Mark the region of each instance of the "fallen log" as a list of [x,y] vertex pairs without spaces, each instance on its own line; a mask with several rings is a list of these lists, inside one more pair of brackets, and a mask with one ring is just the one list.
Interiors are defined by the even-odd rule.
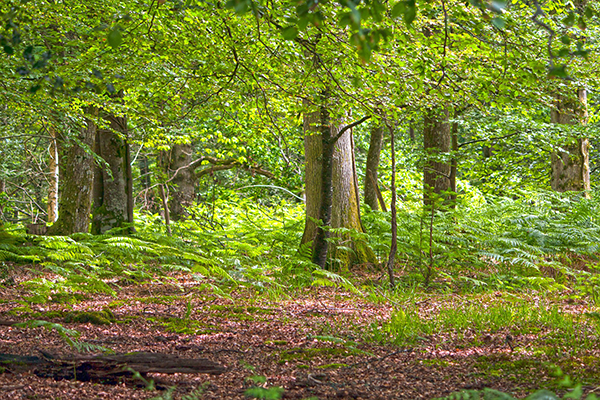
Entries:
[[39,377],[49,377],[59,380],[63,379],[107,383],[117,383],[127,381],[134,381],[138,375],[144,376],[148,373],[162,373],[166,374],[181,373],[189,374],[193,373],[220,374],[226,371],[224,367],[210,360],[202,358],[194,359],[180,358],[172,354],[141,352],[106,355],[83,355],[59,356],[40,350],[41,356],[23,356],[0,353],[0,363],[6,370],[16,373],[30,370]]

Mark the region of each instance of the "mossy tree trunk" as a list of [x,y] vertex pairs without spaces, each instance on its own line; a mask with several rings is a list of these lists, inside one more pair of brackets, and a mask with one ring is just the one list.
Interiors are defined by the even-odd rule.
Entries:
[[383,134],[384,130],[382,125],[373,125],[371,131],[370,142],[367,156],[364,183],[364,202],[373,210],[379,210],[378,194],[377,196],[378,188],[378,169],[380,161],[380,157],[383,141]]
[[[0,178],[0,195],[4,194],[6,189],[6,182],[4,178]],[[3,208],[4,207],[0,207],[0,226],[2,226],[4,217]]]
[[[133,223],[132,219],[133,211],[131,196],[132,192],[132,183],[129,177],[131,168],[129,164],[129,146],[126,140],[127,134],[127,121],[125,117],[110,115],[103,117],[109,126],[105,128],[99,128],[97,133],[95,151],[106,163],[110,170],[110,174],[106,166],[100,166],[96,168],[93,196],[93,205],[92,234],[102,234],[114,228],[123,228],[128,223]],[[126,232],[132,232],[129,227]]]
[[193,148],[191,144],[176,144],[171,148],[168,170],[168,175],[172,178],[170,183],[172,188],[169,191],[169,203],[170,215],[173,220],[179,220],[187,217],[188,215],[186,208],[192,205],[195,197],[196,177],[192,164],[193,160]]
[[449,112],[447,108],[436,108],[425,113],[424,120],[424,148],[426,160],[424,167],[424,183],[423,194],[424,205],[427,206],[434,204],[439,205],[446,202],[450,199],[451,179],[451,164],[449,154],[451,150],[452,137],[449,120]]
[[452,157],[450,163],[450,192],[449,200],[451,208],[455,208],[457,200],[457,186],[458,160],[458,123],[454,122],[452,125],[451,134],[451,143]]
[[[323,145],[319,129],[320,123],[320,113],[316,111],[305,113],[303,117],[304,144],[305,158],[305,205],[306,209],[304,233],[301,242],[302,244],[312,242],[316,234],[316,224],[313,220],[318,220],[320,207],[322,200],[321,180],[322,170],[321,158]],[[308,101],[304,101],[304,106],[308,108]]]
[[54,223],[58,216],[58,206],[59,184],[59,164],[58,143],[55,130],[53,126],[50,126],[48,130],[50,138],[49,155],[48,170],[49,174],[48,185],[49,183],[47,209],[47,223]]
[[[60,196],[58,210],[58,217],[55,223],[49,228],[48,233],[54,235],[67,235],[78,232],[88,232],[89,228],[94,178],[94,158],[90,151],[94,144],[97,132],[97,126],[90,120],[86,120],[86,126],[81,128],[78,139],[79,143],[69,142],[62,142],[60,156],[60,169],[62,173]],[[82,148],[79,144],[85,145],[87,149]]]
[[[364,232],[360,219],[359,190],[355,173],[351,134],[351,130],[347,130],[335,141],[339,131],[337,127],[331,123],[326,105],[326,97],[319,111],[304,114],[304,125],[306,204],[305,228],[302,243],[313,242],[313,262],[324,268],[327,259],[335,260],[343,268],[353,263],[374,262],[374,254],[366,243],[352,239],[349,233],[337,235],[336,245],[328,246],[328,240],[330,236],[329,228],[347,228],[360,232]],[[317,226],[313,220],[322,220],[322,226]]]
[[[568,142],[561,145],[561,149],[551,154],[551,185],[552,189],[558,192],[577,191],[585,191],[589,197],[590,185],[589,148],[589,139],[573,136],[568,139]],[[577,100],[570,100],[562,96],[557,96],[554,107],[551,111],[551,122],[556,124],[567,125],[587,124],[587,94],[585,89],[579,89],[577,95]]]

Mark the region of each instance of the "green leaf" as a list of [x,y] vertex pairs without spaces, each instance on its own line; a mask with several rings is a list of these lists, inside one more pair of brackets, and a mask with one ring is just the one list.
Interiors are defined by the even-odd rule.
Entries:
[[110,46],[114,49],[117,49],[122,43],[122,35],[120,30],[121,30],[119,25],[115,25],[109,32],[107,36],[107,41]]
[[540,390],[527,397],[526,400],[560,400],[560,398],[553,393],[547,390]]
[[566,65],[561,65],[559,66],[550,68],[549,72],[549,76],[551,77],[564,78],[568,78],[568,75],[566,71]]
[[309,22],[309,19],[306,17],[300,17],[297,24],[299,30],[303,32],[306,28]]
[[282,35],[285,40],[291,40],[295,39],[298,35],[298,28],[295,26],[289,26],[287,27],[282,29],[281,32]]
[[392,9],[391,14],[394,19],[404,14],[405,10],[405,4],[403,1],[399,1],[401,2],[396,3]]
[[361,13],[354,4],[350,1],[349,2],[348,0],[347,5],[351,10],[350,16],[353,22],[358,26],[360,25],[361,19]]
[[404,21],[408,27],[409,26],[410,26],[415,19],[416,18],[417,8],[415,2],[415,0],[407,0],[406,3],[406,8],[404,14]]
[[497,13],[500,13],[504,11],[507,5],[507,2],[502,0],[492,0],[490,7],[491,10]]
[[575,24],[575,14],[571,11],[563,20],[564,25],[571,27]]
[[584,13],[585,17],[589,19],[593,18],[594,14],[594,12],[591,6],[588,5],[586,8]]
[[569,36],[567,35],[563,35],[560,39],[563,44],[568,45],[571,43],[571,40]]
[[503,18],[501,17],[496,17],[491,20],[492,25],[499,29],[503,29],[505,26],[505,22]]
[[573,390],[573,391],[567,394],[562,398],[565,399],[575,399],[577,400],[582,398],[583,392],[582,386],[581,384],[577,384]]
[[233,8],[236,13],[239,14],[243,14],[247,12],[249,10],[250,6],[250,1],[246,0],[231,0],[226,3],[226,7],[229,8]]

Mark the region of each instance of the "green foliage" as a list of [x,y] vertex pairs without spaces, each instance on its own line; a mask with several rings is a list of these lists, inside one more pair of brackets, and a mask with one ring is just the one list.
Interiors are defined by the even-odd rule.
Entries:
[[487,388],[481,391],[473,390],[467,390],[452,394],[446,397],[437,399],[435,400],[517,400],[509,394],[492,389]]
[[373,323],[367,335],[370,340],[394,343],[400,345],[417,343],[432,334],[449,333],[462,338],[467,331],[474,335],[476,341],[480,341],[484,335],[499,332],[529,333],[536,334],[544,330],[544,340],[553,343],[568,343],[570,347],[585,348],[594,348],[595,336],[590,337],[591,332],[598,332],[593,316],[587,320],[581,316],[565,313],[560,307],[542,304],[533,307],[527,300],[514,299],[510,301],[490,304],[491,300],[448,305],[438,310],[432,315],[420,315],[418,309],[409,305],[398,309],[382,324]]
[[[205,391],[207,386],[208,386],[208,382],[193,390],[189,393],[181,396],[181,400],[200,400]],[[170,387],[163,393],[159,396],[153,397],[148,400],[173,400],[174,398],[173,394],[175,393],[177,387]]]
[[[560,380],[558,385],[564,389],[570,389],[562,397],[555,393],[546,389],[541,389],[522,399],[524,400],[565,400],[570,399],[579,400],[583,400],[583,389],[581,384],[574,383],[569,376],[564,375],[558,368],[555,374]],[[483,390],[468,390],[457,392],[445,397],[434,400],[519,400],[507,393],[492,389],[486,388]],[[597,400],[598,398],[595,393],[590,393],[584,400]]]
[[[431,219],[431,215],[415,213],[405,204],[398,214],[398,261],[423,275],[431,265],[433,272],[442,282],[475,290],[502,288],[511,290],[530,289],[563,290],[568,282],[578,281],[580,289],[592,296],[597,296],[593,283],[598,272],[593,268],[582,268],[569,265],[565,260],[589,257],[595,257],[600,239],[600,226],[597,221],[599,204],[595,197],[591,200],[575,195],[565,195],[549,192],[520,191],[516,198],[480,196],[475,204],[472,199],[453,210],[436,211]],[[370,234],[367,240],[384,255],[389,247],[389,223],[384,212],[366,212],[363,220]],[[465,198],[474,198],[474,194],[464,193]],[[553,271],[553,276],[543,276],[546,271]]]
[[50,322],[42,320],[31,320],[26,322],[15,324],[16,327],[25,328],[31,328],[42,327],[48,330],[57,332],[66,343],[74,349],[80,352],[100,352],[113,353],[113,350],[101,346],[90,343],[79,341],[80,334],[77,330],[66,328],[60,324]]
[[243,394],[248,397],[257,399],[274,400],[279,400],[282,396],[284,392],[284,389],[280,387],[271,387],[267,388],[259,385],[266,385],[267,380],[265,376],[254,375],[245,379],[257,385],[247,389]]

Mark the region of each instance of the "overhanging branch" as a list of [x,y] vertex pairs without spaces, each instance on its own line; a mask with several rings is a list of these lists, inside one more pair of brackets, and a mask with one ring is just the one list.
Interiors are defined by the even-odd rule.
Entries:
[[341,129],[340,130],[335,137],[333,137],[331,141],[331,145],[334,145],[341,137],[347,130],[351,129],[360,124],[371,118],[371,116],[366,116],[352,123],[345,126]]

